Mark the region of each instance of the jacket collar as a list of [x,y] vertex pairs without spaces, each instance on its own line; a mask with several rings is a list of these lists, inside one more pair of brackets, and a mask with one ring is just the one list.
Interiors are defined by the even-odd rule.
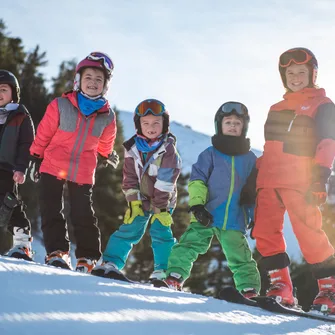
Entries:
[[310,99],[318,97],[326,97],[326,93],[324,89],[322,88],[304,88],[304,89],[297,92],[288,92],[282,97],[286,100],[298,100],[303,101],[307,99]]
[[[73,105],[75,107],[78,109],[79,109],[77,97],[77,92],[75,91],[70,91],[62,94],[62,97],[65,98],[69,99],[69,100]],[[108,101],[107,99],[105,105],[98,110],[97,113],[104,113],[109,112],[110,108],[110,106]]]

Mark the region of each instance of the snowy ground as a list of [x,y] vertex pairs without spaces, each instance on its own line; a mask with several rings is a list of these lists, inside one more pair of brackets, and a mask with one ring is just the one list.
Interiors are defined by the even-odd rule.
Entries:
[[175,292],[165,289],[158,289],[142,284],[135,285],[91,276],[52,267],[4,257],[0,257],[0,335],[76,334],[81,335],[103,334],[134,335],[164,335],[245,334],[254,335],[258,334],[297,335],[335,334],[335,324],[282,315],[277,315],[255,308],[233,304],[218,300],[188,293]]

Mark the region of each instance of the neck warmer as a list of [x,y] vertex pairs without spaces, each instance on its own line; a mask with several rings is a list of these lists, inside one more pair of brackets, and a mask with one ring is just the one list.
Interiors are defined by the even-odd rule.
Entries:
[[152,142],[151,141],[139,136],[136,136],[135,139],[135,143],[137,148],[140,152],[147,153],[155,150],[163,143],[164,139],[163,137],[161,140]]
[[2,107],[0,107],[0,124],[5,124],[7,118],[11,111],[16,110],[19,106],[19,104],[15,103],[8,103],[6,106]]
[[249,139],[242,136],[238,136],[220,135],[214,135],[212,138],[212,143],[213,147],[222,153],[231,156],[236,156],[245,154],[249,152],[250,150],[250,141]]
[[91,115],[93,113],[98,110],[105,105],[106,101],[104,98],[100,98],[95,100],[93,100],[84,95],[80,92],[78,92],[77,97],[79,109],[80,109],[81,113],[87,116]]

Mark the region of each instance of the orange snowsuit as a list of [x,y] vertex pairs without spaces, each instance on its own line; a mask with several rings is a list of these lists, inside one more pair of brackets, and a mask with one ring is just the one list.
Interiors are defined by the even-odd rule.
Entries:
[[[334,250],[322,228],[321,212],[317,206],[309,204],[305,199],[306,194],[312,182],[313,177],[312,172],[314,166],[331,167],[335,154],[335,104],[327,97],[324,89],[312,88],[306,88],[297,92],[289,92],[284,95],[284,100],[271,107],[264,127],[265,141],[263,156],[258,159],[257,197],[255,215],[255,226],[253,234],[256,240],[256,246],[262,257],[267,257],[285,254],[286,248],[283,232],[284,213],[287,209],[292,226],[305,260],[310,264],[321,263],[334,254]],[[279,261],[279,268],[287,265]]]

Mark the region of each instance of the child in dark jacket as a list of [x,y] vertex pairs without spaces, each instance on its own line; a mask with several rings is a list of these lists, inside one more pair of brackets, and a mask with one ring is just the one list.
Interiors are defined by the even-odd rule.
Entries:
[[112,234],[103,255],[103,264],[93,269],[92,274],[100,276],[108,277],[111,272],[119,272],[125,265],[129,254],[134,244],[139,243],[149,223],[154,259],[154,270],[149,279],[164,279],[169,255],[172,247],[176,242],[171,229],[172,219],[171,215],[176,205],[177,197],[177,188],[176,184],[181,170],[181,161],[176,148],[176,139],[169,131],[169,115],[164,104],[154,99],[148,99],[141,102],[137,107],[134,114],[134,122],[138,133],[124,143],[125,153],[125,160],[123,170],[123,183],[122,188],[129,205],[124,218],[124,222],[116,232]]
[[63,189],[66,182],[68,188],[70,207],[70,215],[76,241],[77,271],[90,272],[101,256],[100,243],[100,232],[92,205],[92,191],[98,154],[114,167],[118,165],[118,156],[113,150],[114,141],[116,136],[116,121],[115,114],[105,97],[113,72],[113,64],[109,56],[100,52],[93,52],[77,64],[73,91],[64,94],[50,103],[37,129],[36,137],[30,149],[33,161],[33,167],[31,171],[31,179],[39,182],[42,229],[47,256],[46,264],[70,268],[69,248],[70,244],[66,222],[62,212],[63,206]]
[[226,102],[218,110],[215,117],[216,134],[212,138],[212,146],[208,148],[199,155],[197,163],[193,164],[189,185],[189,204],[192,215],[190,225],[180,239],[179,243],[173,247],[168,264],[166,284],[173,289],[181,290],[184,282],[190,275],[193,264],[200,254],[205,254],[208,250],[214,235],[218,239],[226,256],[229,267],[233,273],[233,278],[237,289],[248,298],[258,295],[260,288],[260,277],[256,263],[253,258],[245,235],[248,225],[253,219],[256,191],[256,172],[255,168],[256,156],[250,149],[250,143],[246,136],[249,120],[248,109],[240,102]]
[[[7,202],[5,198],[10,193],[14,194],[16,199],[19,200],[19,193],[18,184],[23,184],[29,163],[29,148],[34,139],[34,128],[31,117],[25,106],[19,103],[20,99],[20,87],[17,79],[11,72],[4,70],[0,70],[0,199],[2,206],[6,206]],[[25,214],[23,202],[21,200],[14,209],[8,225],[8,229],[13,235],[13,247],[8,251],[7,255],[12,257],[21,258],[28,260],[32,260],[31,240],[31,225]],[[6,210],[10,210],[9,206]]]

